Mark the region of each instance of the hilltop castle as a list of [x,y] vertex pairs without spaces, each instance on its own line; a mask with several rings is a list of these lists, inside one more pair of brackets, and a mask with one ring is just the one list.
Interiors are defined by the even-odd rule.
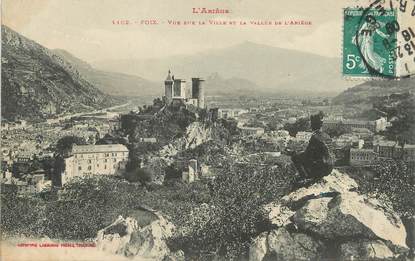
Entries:
[[163,98],[167,104],[181,104],[179,103],[190,104],[199,108],[205,108],[204,86],[203,82],[205,81],[201,78],[192,78],[192,86],[191,90],[187,90],[186,81],[182,79],[178,79],[171,75],[171,71],[169,69],[167,77],[165,81],[165,94]]

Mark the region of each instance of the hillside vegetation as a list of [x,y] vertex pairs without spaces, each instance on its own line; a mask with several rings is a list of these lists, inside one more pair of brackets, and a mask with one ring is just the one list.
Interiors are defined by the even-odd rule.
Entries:
[[29,119],[44,118],[53,115],[70,112],[78,112],[110,106],[116,102],[109,96],[104,94],[84,78],[74,66],[55,54],[51,51],[33,41],[28,39],[5,26],[2,26],[2,58],[1,105],[2,117],[11,120],[18,118]]

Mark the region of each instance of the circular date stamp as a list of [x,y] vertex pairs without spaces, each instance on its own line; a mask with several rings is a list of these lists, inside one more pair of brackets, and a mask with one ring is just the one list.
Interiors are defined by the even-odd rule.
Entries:
[[350,8],[344,9],[343,22],[343,75],[353,77],[374,78],[399,79],[415,76],[415,2],[402,0],[375,0],[368,7]]

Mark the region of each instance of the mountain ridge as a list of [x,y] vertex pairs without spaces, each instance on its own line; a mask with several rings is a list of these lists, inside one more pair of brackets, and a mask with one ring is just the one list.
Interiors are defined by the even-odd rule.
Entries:
[[372,104],[372,98],[377,97],[386,96],[395,93],[403,93],[407,92],[414,93],[415,89],[415,78],[406,78],[399,80],[374,80],[363,83],[348,89],[333,98],[333,103],[338,104],[344,104],[348,105],[357,104]]
[[257,86],[257,90],[261,92],[276,93],[283,91],[298,94],[303,92],[338,93],[356,84],[355,82],[346,81],[342,78],[340,70],[340,59],[326,57],[315,54],[263,45],[247,41],[233,46],[220,49],[211,49],[191,55],[177,55],[164,58],[142,59],[128,59],[96,61],[92,63],[94,67],[104,70],[121,71],[131,74],[139,72],[142,77],[155,81],[164,80],[166,73],[170,68],[178,78],[205,77],[218,72],[224,79],[238,78],[253,82]]
[[148,80],[138,76],[118,72],[114,72],[96,69],[88,63],[77,57],[65,50],[61,49],[54,49],[53,52],[77,66],[78,70],[92,83],[98,88],[105,93],[116,96],[135,96],[156,95],[158,92],[153,91],[158,88],[160,89],[162,85]]
[[30,39],[23,36],[2,24],[2,73],[1,96],[2,101],[1,108],[2,118],[11,120],[18,119],[39,119],[70,112],[78,112],[105,107],[117,103],[112,97],[104,94],[84,78],[76,68],[70,63],[47,48]]

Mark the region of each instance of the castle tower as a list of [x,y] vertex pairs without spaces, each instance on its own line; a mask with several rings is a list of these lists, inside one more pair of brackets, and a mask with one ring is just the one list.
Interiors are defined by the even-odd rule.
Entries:
[[205,81],[201,78],[192,78],[192,98],[198,100],[198,107],[201,108],[205,108],[204,86],[203,82]]
[[164,83],[165,83],[165,97],[167,104],[171,103],[173,96],[173,80],[171,76],[171,72],[169,69],[168,74],[168,75]]
[[173,92],[173,98],[178,99],[185,99],[186,97],[186,81],[181,79],[174,79]]

